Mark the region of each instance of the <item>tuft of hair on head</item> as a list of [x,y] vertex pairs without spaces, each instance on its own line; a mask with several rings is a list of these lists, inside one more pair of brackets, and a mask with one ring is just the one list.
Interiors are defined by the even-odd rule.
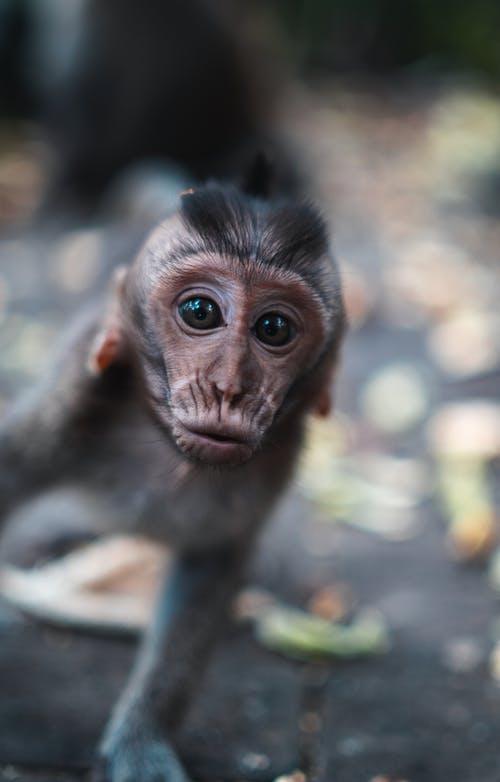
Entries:
[[328,252],[328,233],[326,223],[320,211],[311,203],[307,201],[300,202],[281,202],[267,212],[265,238],[263,245],[263,249],[270,263],[283,268],[292,268],[300,273],[302,267],[306,269],[316,260]]
[[181,197],[180,215],[190,237],[185,248],[186,252],[200,251],[217,252],[239,259],[243,262],[253,259],[260,263],[291,269],[301,273],[314,264],[314,260],[328,252],[328,238],[326,224],[319,210],[308,202],[292,202],[280,199],[276,201],[261,201],[243,193],[233,186],[212,183],[203,186]]
[[[202,250],[220,253],[242,259],[248,256],[251,252],[253,239],[255,235],[255,212],[249,205],[247,197],[233,186],[208,183],[181,197],[180,216],[191,237],[191,245],[194,241],[194,251]],[[201,242],[201,246],[196,246],[196,236]]]

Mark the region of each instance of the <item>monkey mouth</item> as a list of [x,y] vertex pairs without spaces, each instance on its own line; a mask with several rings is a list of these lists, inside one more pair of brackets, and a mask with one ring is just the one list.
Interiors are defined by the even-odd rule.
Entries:
[[182,434],[176,439],[179,447],[195,458],[203,462],[213,464],[239,464],[250,458],[254,450],[247,436],[235,429],[195,427],[182,424]]

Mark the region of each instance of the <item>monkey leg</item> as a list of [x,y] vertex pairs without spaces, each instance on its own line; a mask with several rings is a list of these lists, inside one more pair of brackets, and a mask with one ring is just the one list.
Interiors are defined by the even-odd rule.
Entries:
[[130,681],[116,707],[103,740],[93,782],[188,782],[188,778],[167,738],[182,718],[196,689],[210,653],[222,631],[231,599],[240,584],[243,558],[240,552],[230,548],[209,553],[180,556],[161,594],[155,619],[145,640]]

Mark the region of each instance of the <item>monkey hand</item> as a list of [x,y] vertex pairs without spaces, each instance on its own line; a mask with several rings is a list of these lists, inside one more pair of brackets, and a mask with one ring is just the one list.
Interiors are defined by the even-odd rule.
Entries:
[[139,729],[133,737],[123,738],[116,743],[112,742],[100,755],[91,778],[91,782],[190,782],[177,757],[176,753],[164,739],[152,734],[143,734]]

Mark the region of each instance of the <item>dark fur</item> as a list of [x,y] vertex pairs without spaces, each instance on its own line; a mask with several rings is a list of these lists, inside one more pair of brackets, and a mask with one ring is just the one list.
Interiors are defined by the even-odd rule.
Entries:
[[[277,164],[273,185],[289,193],[297,179],[282,142],[275,139],[270,116],[270,95],[274,93],[272,73],[265,67],[261,41],[257,59],[242,4],[215,0],[149,0],[144,6],[136,0],[86,0],[72,4],[74,13],[64,13],[67,0],[4,0],[1,5],[0,66],[2,77],[0,88],[0,113],[8,111],[41,121],[57,165],[51,173],[47,208],[56,206],[66,211],[69,205],[94,210],[107,187],[125,168],[146,160],[165,161],[186,170],[189,181],[204,181],[210,176],[238,178],[258,148],[270,149]],[[252,191],[266,196],[262,166],[247,181]]]
[[317,259],[328,251],[328,239],[324,222],[316,209],[307,203],[272,203],[249,198],[231,186],[209,185],[182,196],[181,213],[186,228],[202,241],[197,250],[205,250],[222,253],[231,257],[236,257],[243,262],[270,264],[302,272]]

